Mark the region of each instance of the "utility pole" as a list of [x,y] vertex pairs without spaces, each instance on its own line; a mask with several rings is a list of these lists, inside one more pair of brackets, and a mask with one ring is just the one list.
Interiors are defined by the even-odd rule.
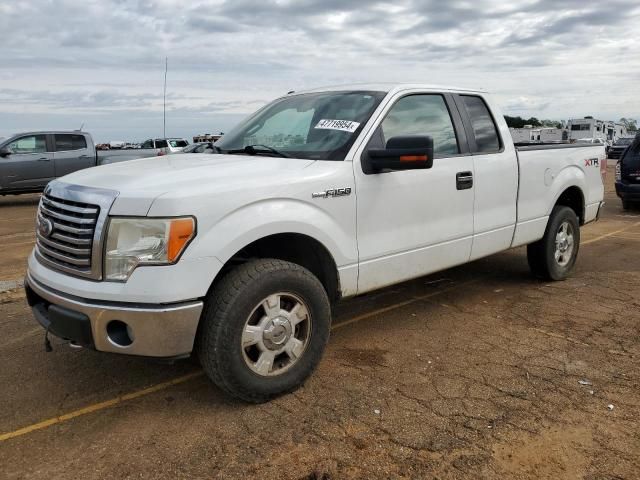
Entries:
[[166,93],[167,79],[168,61],[168,57],[165,57],[165,66],[164,81],[163,104],[163,138],[167,139],[166,134]]

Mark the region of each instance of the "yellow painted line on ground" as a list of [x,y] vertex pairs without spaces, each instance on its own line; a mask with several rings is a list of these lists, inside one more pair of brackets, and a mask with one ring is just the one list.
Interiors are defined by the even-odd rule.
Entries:
[[[122,395],[106,401],[98,403],[46,420],[9,432],[0,435],[0,442],[18,437],[85,415],[109,408],[124,402],[145,396],[188,381],[204,375],[204,371],[200,370],[132,393]],[[455,289],[485,280],[486,276],[473,280],[453,285],[444,289],[419,296],[357,316],[333,326],[332,331],[337,329],[410,304],[446,293]],[[640,222],[630,226],[595,238],[581,243],[584,244],[593,243],[629,229],[640,226]],[[550,334],[546,331],[541,333]]]
[[357,316],[343,322],[338,323],[332,326],[332,331],[345,326],[367,319],[374,316],[412,304],[416,302],[437,296],[462,287],[477,283],[485,279],[487,277],[483,277],[458,284],[455,284],[449,287],[427,294],[419,296],[385,307]]
[[[0,442],[31,433],[87,414],[106,409],[127,401],[142,397],[201,376],[205,373],[201,370],[154,386],[82,408],[63,415],[39,422],[17,430],[0,435]],[[417,297],[355,317],[332,327],[333,330],[397,308],[428,298],[445,293],[459,287],[480,281],[483,279],[476,279],[471,281],[458,284],[452,286],[441,290]]]
[[35,223],[35,216],[36,218],[35,212],[33,216],[26,217],[8,218],[4,218],[0,219],[0,222],[12,222],[24,220],[33,220]]
[[3,244],[4,247],[15,246],[28,245],[32,245],[35,243],[35,239],[32,240],[24,242],[12,243]]
[[640,241],[640,236],[617,235],[616,235],[613,236],[609,238],[611,238],[623,240],[628,241]]
[[640,222],[637,222],[631,225],[612,232],[581,242],[581,245],[585,245],[599,241],[626,231],[636,227],[640,226]]
[[175,385],[183,383],[203,375],[204,371],[197,371],[144,389],[117,397],[103,402],[98,403],[70,412],[66,414],[36,423],[20,429],[0,435],[0,442],[31,433],[31,432],[47,428],[53,425],[67,421],[71,419],[101,410],[112,407],[123,402],[135,399],[167,388]]

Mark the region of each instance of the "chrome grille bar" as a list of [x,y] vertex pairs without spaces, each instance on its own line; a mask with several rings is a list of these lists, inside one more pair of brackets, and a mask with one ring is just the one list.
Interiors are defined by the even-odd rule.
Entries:
[[52,217],[59,220],[71,223],[76,223],[82,225],[94,225],[96,220],[95,217],[79,217],[67,215],[50,209],[42,204],[40,206],[40,212],[46,217]]
[[117,195],[114,191],[68,184],[58,181],[53,181],[47,186],[39,204],[37,220],[35,255],[39,262],[48,267],[76,276],[97,280],[102,279],[102,254],[104,231],[108,213]]
[[57,198],[45,193],[41,199],[38,215],[38,227],[36,233],[36,246],[40,255],[50,262],[62,268],[86,274],[91,272],[92,245],[95,227],[100,210],[98,206],[79,203]]
[[[92,228],[78,228],[67,225],[61,223],[53,222],[56,230],[59,230],[78,235],[92,235],[95,230]],[[44,215],[39,215],[39,218],[44,218]]]
[[78,207],[73,205],[60,203],[51,199],[52,198],[42,197],[42,202],[47,206],[75,213],[82,214],[87,214],[96,215],[100,212],[98,207],[92,207],[88,208]]
[[51,238],[58,240],[62,242],[70,243],[74,243],[80,245],[86,245],[90,246],[92,242],[91,238],[72,237],[56,232],[51,235]]
[[69,253],[73,255],[78,256],[90,257],[91,252],[91,248],[78,248],[72,247],[67,244],[68,242],[65,243],[53,241],[47,239],[37,232],[36,235],[38,241],[44,244],[49,247]]
[[47,256],[60,261],[64,264],[70,264],[76,266],[83,266],[90,267],[90,258],[77,258],[61,254],[52,249],[45,247],[38,238],[36,243],[41,253]]

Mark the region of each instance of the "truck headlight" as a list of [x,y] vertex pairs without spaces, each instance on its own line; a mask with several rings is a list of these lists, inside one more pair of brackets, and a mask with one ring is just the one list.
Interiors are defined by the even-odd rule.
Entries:
[[105,280],[120,281],[126,281],[138,265],[168,265],[176,262],[196,232],[195,218],[189,217],[162,219],[158,218],[116,218],[110,219],[107,237],[105,259]]

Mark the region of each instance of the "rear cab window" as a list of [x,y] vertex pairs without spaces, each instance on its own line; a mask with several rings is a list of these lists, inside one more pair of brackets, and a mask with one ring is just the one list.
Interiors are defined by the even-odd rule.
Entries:
[[470,144],[473,153],[495,153],[501,151],[502,145],[496,124],[485,102],[481,97],[474,95],[460,95],[461,101],[470,123],[472,136]]
[[87,147],[86,139],[83,135],[75,134],[55,134],[55,152],[77,150],[86,149]]

